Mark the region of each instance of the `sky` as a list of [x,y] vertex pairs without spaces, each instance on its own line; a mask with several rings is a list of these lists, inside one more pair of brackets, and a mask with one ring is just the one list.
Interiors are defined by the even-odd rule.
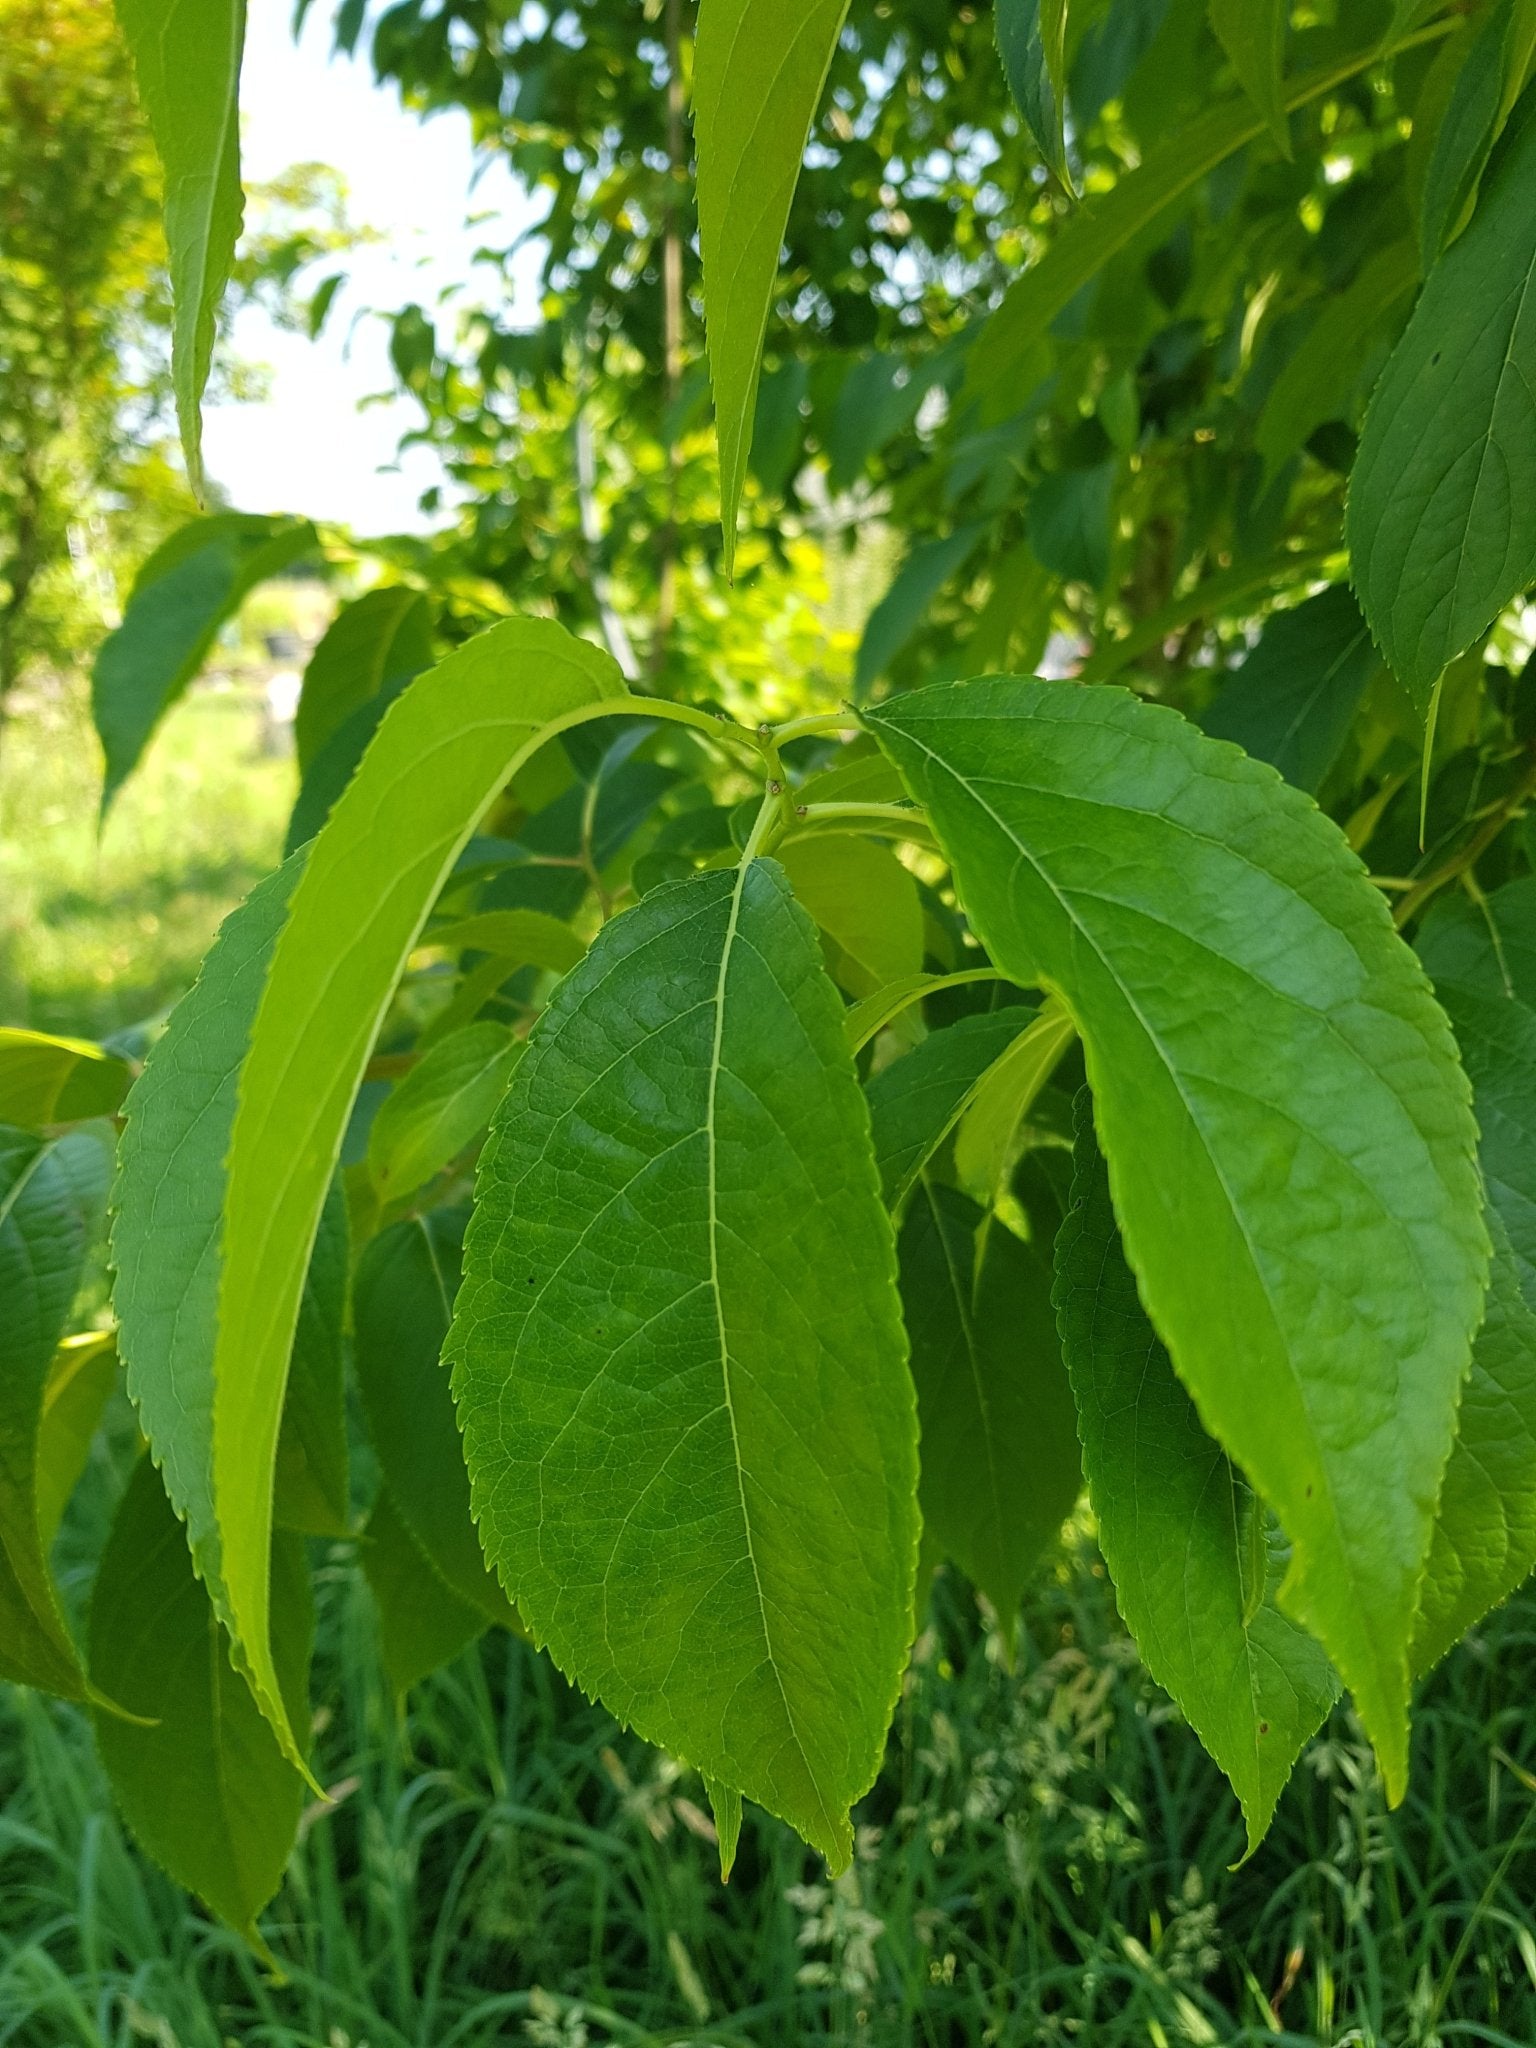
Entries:
[[[430,523],[416,509],[420,492],[442,476],[431,451],[414,450],[397,466],[398,437],[421,418],[415,406],[397,400],[359,410],[359,401],[390,387],[386,325],[366,312],[416,301],[430,309],[442,289],[468,283],[480,301],[498,281],[487,267],[476,273],[472,253],[484,240],[505,244],[529,218],[528,203],[503,164],[490,164],[470,191],[476,168],[467,115],[448,109],[423,122],[400,107],[393,90],[376,87],[368,59],[331,55],[332,0],[314,0],[300,44],[292,41],[290,0],[255,0],[250,9],[241,91],[243,168],[246,186],[266,181],[295,162],[323,161],[343,174],[353,223],[379,231],[385,239],[341,259],[350,281],[338,295],[319,342],[278,330],[260,309],[246,309],[235,320],[230,341],[239,357],[267,368],[271,395],[264,403],[210,405],[205,414],[206,466],[238,510],[293,512],[349,525],[362,535],[418,530]],[[515,317],[532,317],[535,256],[530,254],[513,309]],[[471,215],[492,215],[492,224],[466,225]]]

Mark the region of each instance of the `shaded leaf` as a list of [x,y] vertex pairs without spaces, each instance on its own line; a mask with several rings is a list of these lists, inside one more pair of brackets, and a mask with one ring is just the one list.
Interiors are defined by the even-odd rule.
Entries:
[[1001,1192],[1018,1156],[1021,1126],[1077,1032],[1070,1014],[1058,1002],[1048,999],[1027,1027],[984,1076],[960,1120],[955,1141],[955,1172],[961,1186],[988,1206]]
[[998,0],[995,27],[999,51],[1009,88],[1046,163],[1069,190],[1073,187],[1064,144],[1066,0]]
[[892,1213],[900,1211],[925,1166],[954,1127],[985,1074],[1031,1022],[1033,1013],[1018,1005],[968,1016],[925,1037],[909,1052],[872,1076],[865,1086],[883,1197]]
[[790,842],[779,856],[798,900],[837,949],[832,971],[848,993],[860,999],[899,978],[919,972],[923,961],[923,916],[915,878],[888,847],[868,839],[842,834],[818,834]]
[[1084,582],[1098,588],[1109,574],[1111,542],[1111,512],[1118,465],[1112,461],[1087,469],[1072,469],[1043,476],[1030,495],[1027,517],[1029,545],[1042,566],[1065,580]]
[[396,1509],[386,1487],[381,1489],[366,1526],[359,1555],[376,1604],[385,1672],[398,1702],[423,1678],[457,1656],[483,1633],[489,1623],[483,1611],[457,1596],[427,1560]]
[[399,1200],[428,1183],[485,1129],[522,1053],[522,1045],[504,1025],[486,1022],[464,1027],[437,1041],[386,1098],[373,1122],[369,1136],[368,1167],[381,1202]]
[[1337,584],[1293,609],[1271,614],[1256,645],[1218,690],[1198,722],[1210,736],[1236,742],[1256,758],[1268,762],[1297,787],[1315,793],[1339,755],[1367,685],[1380,663],[1351,589]]
[[126,1064],[91,1042],[12,1027],[0,1027],[0,1123],[34,1127],[111,1115],[120,1105],[132,1077]]
[[376,588],[340,610],[315,649],[306,669],[295,719],[295,741],[301,774],[306,775],[330,740],[357,710],[380,694],[426,669],[432,663],[431,608],[425,596],[405,585]]
[[464,1281],[448,1346],[483,1540],[511,1598],[563,1670],[641,1732],[791,1823],[840,1870],[851,1858],[848,1809],[874,1779],[910,1640],[916,1548],[916,1436],[888,1221],[880,1203],[865,1111],[844,1040],[841,1004],[821,967],[814,931],[773,861],[661,886],[603,931],[539,1020],[483,1155]]
[[1283,63],[1291,0],[1209,0],[1210,23],[1239,81],[1287,158],[1292,154],[1283,93]]
[[118,1365],[114,1339],[110,1332],[89,1332],[63,1339],[47,1376],[39,1427],[36,1491],[39,1534],[44,1552],[51,1546],[70,1498],[86,1464],[94,1435],[116,1380]]

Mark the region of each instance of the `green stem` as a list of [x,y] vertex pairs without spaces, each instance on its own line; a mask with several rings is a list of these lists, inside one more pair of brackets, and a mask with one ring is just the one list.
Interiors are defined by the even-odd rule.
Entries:
[[835,712],[808,715],[788,722],[774,729],[772,735],[773,744],[779,748],[793,740],[827,733],[846,732],[862,733],[863,727],[856,714],[846,709]]

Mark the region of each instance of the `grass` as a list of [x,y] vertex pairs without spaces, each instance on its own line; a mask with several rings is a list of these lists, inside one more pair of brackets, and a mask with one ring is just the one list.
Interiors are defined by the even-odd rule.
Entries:
[[[859,1860],[835,1885],[776,1823],[750,1815],[735,1878],[721,1888],[699,1781],[621,1732],[524,1645],[496,1635],[418,1688],[398,1715],[379,1672],[369,1600],[350,1545],[319,1546],[320,1622],[314,1681],[318,1768],[335,1799],[312,1810],[289,1876],[263,1923],[287,1975],[280,1984],[138,1853],[116,1819],[80,1713],[24,1691],[0,1695],[0,2048],[490,2048],[490,2044],[867,2043],[896,2048],[1318,2043],[1330,2048],[1528,2048],[1536,2033],[1536,1593],[1528,1591],[1478,1632],[1423,1689],[1408,1802],[1389,1815],[1359,1729],[1343,1710],[1303,1759],[1269,1841],[1243,1868],[1236,1804],[1194,1739],[1135,1663],[1088,1532],[1080,1529],[1030,1600],[1025,1655],[1011,1674],[962,1584],[941,1577],[878,1784],[859,1813]],[[97,844],[97,754],[77,698],[45,698],[0,736],[0,1020],[104,1034],[156,1013],[187,985],[221,915],[276,858],[293,776],[249,691],[197,692],[170,720]],[[79,1607],[133,1438],[121,1409],[74,1506],[59,1560],[67,1594]]]

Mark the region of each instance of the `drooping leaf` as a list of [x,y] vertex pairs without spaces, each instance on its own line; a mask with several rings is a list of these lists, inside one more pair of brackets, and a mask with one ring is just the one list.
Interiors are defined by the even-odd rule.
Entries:
[[264,1709],[282,1735],[282,1710],[267,1646],[266,1562],[271,1526],[273,1465],[288,1362],[310,1248],[357,1089],[393,989],[442,886],[486,805],[561,720],[574,721],[628,701],[611,658],[547,620],[505,620],[457,650],[398,697],[309,855],[272,957],[239,1083],[239,1099],[229,1146],[213,1389],[213,1497],[232,1637]]
[[1120,1609],[1150,1674],[1167,1689],[1230,1781],[1243,1809],[1250,1853],[1263,1837],[1299,1750],[1320,1724],[1339,1693],[1339,1682],[1321,1646],[1278,1608],[1274,1597],[1285,1553],[1251,1488],[1206,1430],[1144,1310],[1120,1241],[1106,1167],[1094,1138],[1091,1103],[1085,1090],[1079,1097],[1073,1202],[1056,1247],[1056,1306],[1079,1419],[1089,1496]]
[[85,1694],[79,1660],[57,1598],[48,1562],[43,1518],[50,1487],[40,1468],[43,1418],[50,1370],[81,1280],[84,1263],[104,1212],[111,1148],[99,1129],[85,1129],[49,1139],[0,1125],[0,1676],[76,1699]]
[[708,345],[719,441],[725,568],[731,570],[766,328],[777,281],[781,244],[808,137],[848,7],[848,0],[702,0],[694,53],[693,108],[697,155],[697,189]]
[[911,1051],[873,1075],[865,1085],[883,1197],[893,1214],[900,1212],[925,1166],[955,1125],[985,1074],[1029,1025],[1033,1013],[1016,1005],[972,1015],[924,1037]]
[[855,693],[861,697],[885,673],[921,627],[935,599],[968,562],[984,537],[985,527],[975,522],[941,538],[916,542],[903,561],[889,589],[870,614],[860,643],[855,670]]
[[1254,444],[1264,460],[1266,480],[1271,480],[1322,424],[1348,415],[1368,364],[1403,317],[1420,275],[1413,243],[1405,237],[1368,257],[1349,287],[1325,299],[1318,316],[1280,372],[1265,399],[1254,430]]
[[[91,1682],[139,1720],[98,1711],[94,1716],[97,1743],[117,1804],[144,1851],[260,1949],[255,1919],[277,1889],[297,1832],[305,1788],[230,1661],[229,1643],[193,1570],[181,1525],[149,1458],[135,1468],[104,1551],[91,1607],[89,1634]],[[291,1727],[307,1729],[307,1678],[313,1620],[308,1574],[300,1540],[279,1535],[272,1556],[274,1649]]]
[[222,625],[230,619],[252,587],[318,549],[318,536],[310,521],[221,512],[178,529],[144,564],[135,581],[121,624],[102,643],[93,672],[91,708],[107,762],[101,807],[104,813],[140,758],[158,722],[200,670]]
[[200,502],[203,496],[200,405],[211,363],[218,311],[243,221],[243,196],[240,171],[238,93],[245,29],[245,0],[116,0],[117,16],[133,56],[139,92],[164,172],[163,210],[174,305],[173,374],[177,412],[189,481]]
[[536,1025],[485,1152],[449,1349],[482,1538],[510,1596],[562,1669],[640,1731],[790,1822],[839,1869],[852,1853],[848,1809],[874,1778],[910,1637],[917,1540],[915,1427],[890,1236],[836,994],[823,973],[813,930],[773,861],[663,886],[607,926]]
[[991,1600],[1008,1640],[1015,1635],[1018,1604],[1041,1553],[1058,1534],[1081,1489],[1081,1465],[1074,1408],[1052,1311],[1050,1257],[1000,1225],[986,1233],[984,1255],[979,1256],[978,1233],[985,1213],[963,1195],[924,1175],[918,1182],[899,1240],[900,1275],[918,1403],[922,1449],[920,1496],[925,1529]]
[[1283,64],[1291,0],[1209,0],[1209,21],[1239,81],[1273,135],[1284,156],[1292,155],[1283,91]]
[[1406,1770],[1407,1655],[1418,1585],[1488,1265],[1468,1090],[1443,1013],[1340,832],[1270,769],[1121,691],[998,679],[918,691],[865,714],[939,833],[976,932],[1005,973],[1058,994],[1080,1030],[1121,1228],[1149,1312],[1204,1423],[1269,1501],[1296,1548],[1282,1594],[1287,1609],[1324,1643],[1355,1695],[1396,1798]]
[[275,1516],[278,1526],[301,1534],[339,1536],[349,1533],[349,1471],[345,1386],[345,1331],[350,1255],[347,1204],[339,1182],[333,1182],[322,1212],[301,1301],[283,1407],[275,1470]]
[[46,1381],[39,1430],[36,1490],[38,1527],[44,1552],[52,1545],[70,1497],[86,1465],[92,1440],[117,1377],[118,1363],[113,1333],[94,1331],[65,1338],[57,1350]]
[[1367,685],[1380,663],[1350,587],[1339,583],[1291,610],[1270,615],[1256,646],[1219,689],[1198,722],[1211,737],[1235,741],[1254,757],[1268,762],[1299,788],[1315,793],[1338,757]]
[[1111,510],[1118,465],[1112,461],[1085,469],[1069,469],[1043,477],[1030,496],[1028,514],[1029,545],[1042,566],[1065,580],[1084,582],[1096,588],[1103,584],[1109,573],[1111,546]]
[[1060,1003],[1048,999],[1028,1026],[981,1080],[960,1120],[955,1141],[955,1174],[962,1187],[987,1206],[999,1195],[1018,1156],[1021,1125],[1077,1033],[1071,1016]]
[[363,1567],[377,1606],[383,1664],[396,1699],[400,1702],[416,1683],[458,1655],[482,1634],[488,1625],[484,1612],[460,1598],[430,1564],[395,1507],[386,1487],[382,1489],[370,1514],[360,1548]]
[[522,1053],[522,1045],[504,1025],[484,1022],[463,1027],[435,1043],[385,1100],[373,1122],[369,1137],[368,1166],[380,1201],[401,1200],[431,1180],[485,1129]]
[[301,774],[307,774],[330,739],[359,708],[387,689],[389,683],[410,679],[432,663],[431,608],[423,594],[406,586],[393,585],[376,588],[340,610],[316,648],[306,669],[295,720],[295,742]]
[[1069,190],[1073,187],[1064,143],[1066,0],[997,0],[995,30],[1003,68],[1011,92],[1046,163]]
[[798,899],[836,948],[835,976],[850,995],[862,999],[891,982],[920,971],[924,952],[922,911],[915,878],[887,846],[851,835],[818,833],[786,844],[780,859]]
[[1517,109],[1470,226],[1435,265],[1370,404],[1351,481],[1346,522],[1354,584],[1377,643],[1427,721],[1438,677],[1536,574],[1536,503],[1515,482],[1536,463],[1536,320],[1530,288],[1536,265],[1536,99],[1529,93]]
[[440,1362],[459,1279],[466,1210],[433,1210],[388,1227],[362,1253],[354,1285],[356,1369],[370,1432],[395,1510],[429,1563],[457,1598],[477,1608],[481,1621],[509,1625],[513,1613],[487,1564],[470,1513],[470,1483],[446,1366]]
[[35,1127],[111,1115],[120,1105],[132,1077],[126,1064],[91,1042],[12,1027],[0,1027],[0,1124]]

